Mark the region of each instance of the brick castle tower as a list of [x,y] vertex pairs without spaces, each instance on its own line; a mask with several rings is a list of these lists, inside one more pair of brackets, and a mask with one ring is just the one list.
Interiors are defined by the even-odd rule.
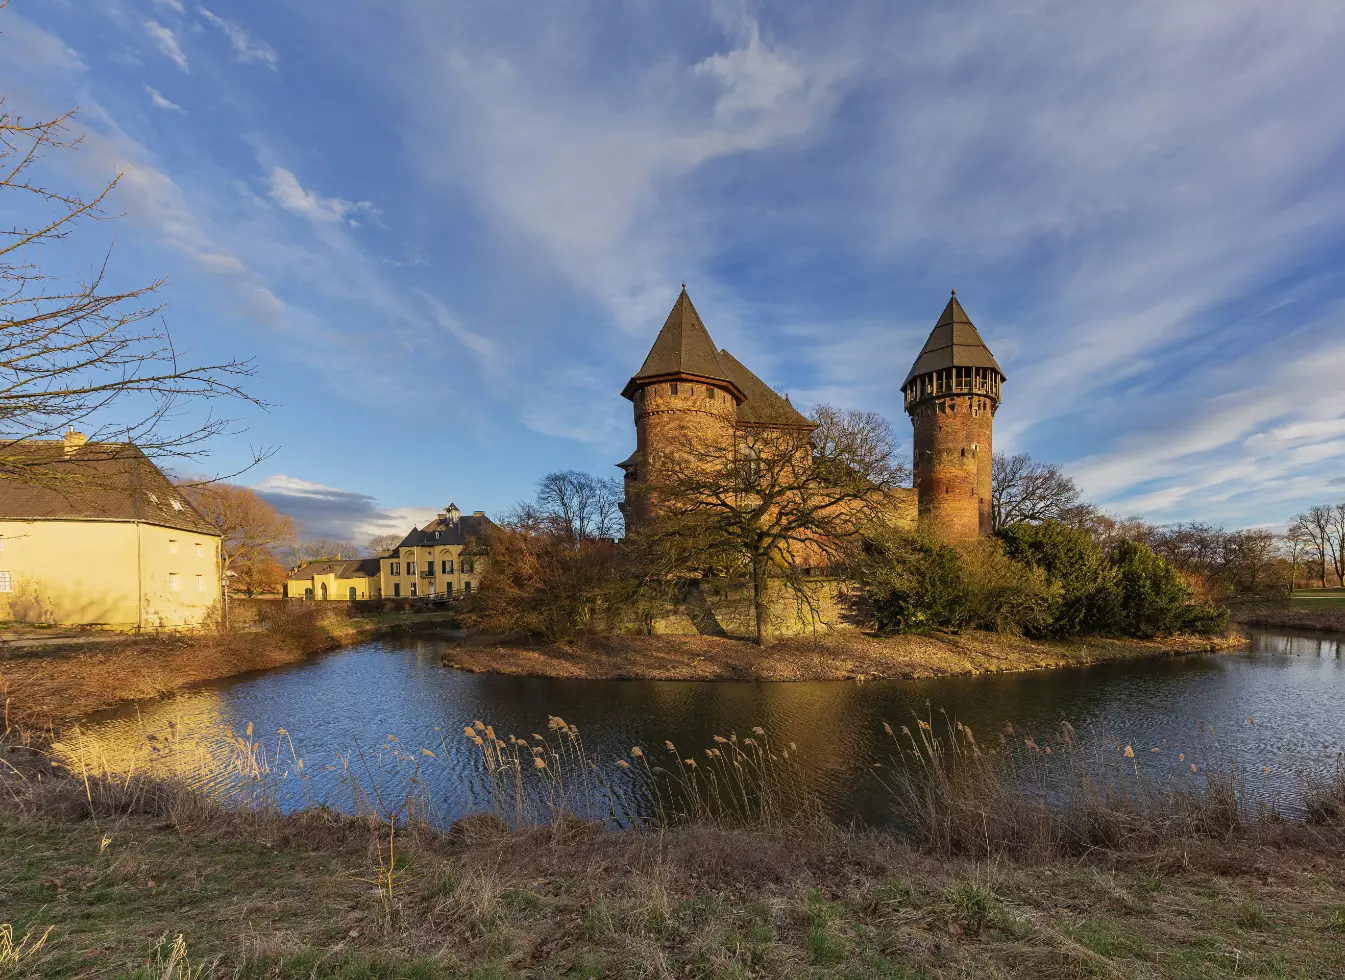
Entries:
[[955,290],[901,387],[914,430],[914,476],[920,528],[949,543],[968,539],[991,532],[992,421],[999,404],[1004,374],[958,301]]
[[748,428],[812,430],[816,426],[724,349],[717,349],[684,286],[641,368],[626,384],[621,395],[633,402],[637,446],[635,452],[619,465],[625,473],[626,503],[622,510],[628,525],[633,527],[649,516],[650,503],[641,491],[660,455],[673,453],[690,442],[701,448],[732,447],[736,431]]

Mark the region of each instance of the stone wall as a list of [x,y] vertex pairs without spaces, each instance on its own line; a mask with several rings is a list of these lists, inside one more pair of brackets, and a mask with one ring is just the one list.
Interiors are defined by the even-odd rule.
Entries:
[[[672,603],[653,618],[650,629],[656,635],[706,635],[744,638],[756,635],[750,582],[742,581],[711,581],[706,583],[690,583],[678,602]],[[808,590],[816,612],[811,612],[778,583],[772,583],[768,601],[768,634],[777,638],[865,628],[871,625],[871,617],[861,592],[854,584],[837,579],[819,577],[809,581]],[[636,630],[636,624],[628,623],[625,628]]]

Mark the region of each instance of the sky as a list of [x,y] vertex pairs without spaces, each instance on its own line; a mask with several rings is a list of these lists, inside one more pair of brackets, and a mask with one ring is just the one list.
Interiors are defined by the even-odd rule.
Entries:
[[256,358],[250,390],[271,407],[241,412],[246,431],[217,439],[203,468],[232,473],[258,444],[278,448],[240,478],[302,521],[306,535],[352,538],[406,530],[448,505],[497,513],[530,494],[542,473],[570,467],[613,476],[634,445],[631,405],[618,395],[645,355],[684,281],[714,339],[801,407],[823,402],[884,413],[909,447],[899,386],[953,288],[1007,374],[995,448],[1061,464],[1096,504],[1158,522],[1206,520],[1230,526],[1275,526],[1307,505],[1345,499],[1345,61],[1345,5],[1336,0],[1133,0],[735,2],[351,0],[13,0],[0,14],[0,85],[10,110],[35,119],[79,106],[80,150],[43,161],[54,181],[89,188],[124,170],[112,207],[124,217],[88,228],[72,251],[104,249],[115,233],[114,275],[127,284],[166,277],[164,320],[192,356]]

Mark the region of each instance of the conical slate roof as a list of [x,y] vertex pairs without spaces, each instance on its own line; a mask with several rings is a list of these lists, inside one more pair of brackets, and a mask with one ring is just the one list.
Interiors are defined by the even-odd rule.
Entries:
[[689,297],[684,284],[681,292],[641,368],[628,382],[622,392],[623,397],[632,398],[641,383],[667,378],[686,376],[720,382],[734,391],[741,402],[742,394],[725,365]]
[[962,307],[954,292],[902,385],[903,389],[917,376],[953,367],[976,367],[992,369],[1004,377],[1003,372]]
[[799,427],[812,429],[817,427],[814,423],[797,411],[787,399],[780,396],[727,351],[721,348],[718,353],[721,361],[728,369],[732,379],[747,399],[738,406],[738,422],[743,425]]

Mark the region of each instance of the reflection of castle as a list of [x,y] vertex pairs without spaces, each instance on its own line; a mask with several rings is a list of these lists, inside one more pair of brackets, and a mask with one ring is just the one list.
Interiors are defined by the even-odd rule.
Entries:
[[[953,294],[902,385],[906,408],[914,428],[914,489],[896,493],[917,496],[920,525],[951,542],[990,531],[992,425],[1005,375]],[[733,432],[744,429],[811,430],[815,425],[726,351],[715,347],[684,286],[642,367],[627,383],[621,394],[633,402],[637,450],[619,466],[625,471],[628,521],[636,523],[645,516],[639,487],[649,479],[648,458],[661,452],[671,452],[678,441],[689,438],[708,444],[731,445]]]

